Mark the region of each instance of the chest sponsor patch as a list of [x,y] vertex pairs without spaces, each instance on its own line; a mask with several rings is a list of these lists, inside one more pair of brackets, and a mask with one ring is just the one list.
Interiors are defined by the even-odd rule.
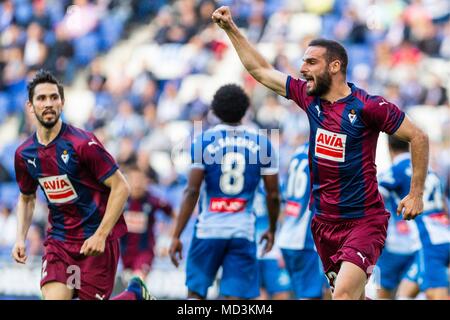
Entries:
[[210,212],[221,213],[237,213],[243,211],[245,207],[247,202],[245,199],[237,198],[211,198],[210,202],[209,209]]
[[148,223],[148,215],[141,211],[125,211],[124,216],[128,229],[130,233],[142,234],[146,232],[147,231]]
[[287,201],[286,204],[284,214],[285,212],[285,215],[294,217],[298,217],[299,214],[301,209],[301,205],[299,203],[292,201]]
[[447,213],[445,212],[441,212],[437,213],[431,214],[429,216],[432,221],[433,221],[444,226],[450,226],[449,217]]
[[78,196],[70,180],[66,174],[63,175],[53,176],[38,179],[40,184],[44,191],[50,203],[66,203],[72,200],[77,198]]
[[316,133],[315,142],[315,154],[317,157],[326,159],[338,162],[345,162],[345,147],[347,135],[343,134],[335,133],[324,129],[318,128]]

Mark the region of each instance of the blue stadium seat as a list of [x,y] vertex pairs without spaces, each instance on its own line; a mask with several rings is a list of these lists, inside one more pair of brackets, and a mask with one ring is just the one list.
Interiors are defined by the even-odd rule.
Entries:
[[100,50],[105,51],[109,50],[113,46],[119,41],[122,35],[124,25],[122,20],[117,16],[111,15],[104,17],[100,23],[99,28],[99,34],[101,39],[100,46]]
[[16,183],[14,182],[11,182],[7,183],[1,183],[0,186],[0,205],[5,205],[10,208],[13,209],[16,205],[19,194],[19,189]]
[[348,65],[350,72],[356,65],[361,64],[365,64],[371,67],[374,63],[374,55],[373,51],[368,49],[366,45],[347,44],[346,47],[349,58],[349,67]]
[[91,62],[99,53],[99,41],[100,39],[97,33],[92,32],[79,38],[73,39],[74,53],[74,57],[75,61],[78,66],[85,66]]

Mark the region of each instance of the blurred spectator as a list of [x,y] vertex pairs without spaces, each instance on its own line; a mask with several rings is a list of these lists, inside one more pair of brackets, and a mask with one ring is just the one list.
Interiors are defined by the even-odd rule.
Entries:
[[16,240],[16,225],[17,221],[16,216],[12,211],[10,207],[0,204],[0,248],[7,250],[11,250]]
[[128,137],[135,140],[139,140],[143,137],[145,129],[144,125],[144,121],[142,117],[135,113],[131,104],[128,100],[122,100],[118,107],[118,111],[108,126],[110,135],[116,137]]
[[97,4],[92,3],[88,0],[74,0],[72,5],[68,7],[66,14],[63,19],[60,23],[60,26],[63,30],[66,35],[69,39],[82,37],[83,36],[94,30],[94,28],[98,25],[101,13],[101,9]]
[[178,97],[178,84],[174,81],[168,81],[165,85],[161,95],[158,102],[157,113],[157,120],[160,122],[166,122],[172,120],[174,120],[178,118],[182,110],[182,105]]
[[426,105],[434,106],[438,106],[445,105],[449,102],[446,88],[443,85],[441,80],[438,76],[434,75],[433,75],[425,94],[423,103]]
[[33,22],[28,26],[27,33],[27,39],[25,43],[24,52],[24,61],[25,65],[29,68],[36,69],[41,69],[47,57],[48,51],[47,47],[43,41],[43,31],[41,26],[37,23]]

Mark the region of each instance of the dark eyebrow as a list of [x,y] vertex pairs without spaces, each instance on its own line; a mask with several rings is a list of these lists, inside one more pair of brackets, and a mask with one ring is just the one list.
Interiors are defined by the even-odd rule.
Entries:
[[57,93],[51,93],[47,95],[45,94],[39,94],[35,97],[38,98],[42,98],[47,96],[52,97],[59,96],[59,94]]
[[314,58],[307,58],[302,60],[305,62],[309,62],[308,63],[316,61],[318,61],[318,59]]

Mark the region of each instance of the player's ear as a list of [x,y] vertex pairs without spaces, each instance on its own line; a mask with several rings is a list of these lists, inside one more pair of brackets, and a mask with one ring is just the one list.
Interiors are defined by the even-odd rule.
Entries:
[[332,74],[336,74],[340,72],[341,68],[341,61],[337,60],[333,60],[329,65],[330,71]]
[[33,114],[35,113],[34,110],[32,103],[28,100],[26,103],[26,106],[29,112]]

